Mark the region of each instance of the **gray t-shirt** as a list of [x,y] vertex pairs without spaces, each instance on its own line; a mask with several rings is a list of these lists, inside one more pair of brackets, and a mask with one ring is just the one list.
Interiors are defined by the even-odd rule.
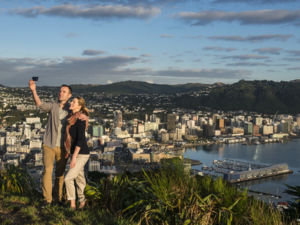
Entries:
[[58,128],[58,132],[56,144],[56,147],[60,147],[63,146],[64,137],[66,126],[67,121],[66,119],[67,113],[68,115],[67,111],[63,110],[64,109],[59,108],[59,118],[60,122]]
[[[57,140],[59,135],[57,134],[59,133],[58,129],[61,122],[59,114],[59,110],[61,109],[58,102],[46,103],[43,102],[39,107],[42,111],[49,112],[49,115],[45,133],[44,135],[43,144],[51,148],[57,147],[56,146]],[[62,111],[65,111],[66,115],[68,114],[69,110],[69,105],[68,103],[63,107]],[[60,146],[63,147],[63,146],[64,145]]]

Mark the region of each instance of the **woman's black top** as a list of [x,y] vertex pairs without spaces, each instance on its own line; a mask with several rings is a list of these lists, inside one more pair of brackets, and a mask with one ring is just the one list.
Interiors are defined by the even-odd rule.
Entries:
[[79,146],[80,148],[79,154],[88,154],[90,153],[88,148],[86,139],[85,134],[86,121],[82,121],[84,120],[77,119],[76,123],[70,127],[69,131],[71,138],[71,154],[73,154],[76,146]]

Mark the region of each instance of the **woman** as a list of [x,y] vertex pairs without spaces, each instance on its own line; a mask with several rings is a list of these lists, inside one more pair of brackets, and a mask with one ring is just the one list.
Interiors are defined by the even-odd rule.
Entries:
[[70,168],[67,173],[64,180],[66,187],[67,197],[70,202],[70,206],[72,209],[76,209],[76,198],[75,185],[74,181],[76,181],[76,187],[78,198],[80,203],[79,208],[84,208],[86,199],[85,201],[84,191],[86,184],[84,172],[84,167],[87,162],[89,158],[89,151],[86,139],[85,134],[88,124],[88,119],[82,121],[83,113],[87,117],[89,114],[85,104],[85,100],[81,97],[75,97],[70,104],[70,109],[72,112],[68,120],[68,124],[66,128],[65,146],[67,153],[66,157],[71,154]]

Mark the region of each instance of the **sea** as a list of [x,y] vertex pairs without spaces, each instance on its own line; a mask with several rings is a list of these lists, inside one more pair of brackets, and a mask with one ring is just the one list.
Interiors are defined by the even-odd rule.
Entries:
[[184,154],[184,157],[196,160],[200,160],[202,164],[201,165],[193,166],[194,169],[201,170],[203,165],[208,166],[213,166],[213,160],[223,160],[227,159],[253,163],[272,165],[282,163],[286,163],[293,172],[292,174],[288,174],[266,178],[258,180],[243,182],[236,184],[234,184],[243,189],[246,188],[250,191],[248,193],[262,200],[269,202],[277,203],[281,201],[292,201],[294,197],[284,192],[288,187],[285,185],[300,186],[300,139],[293,139],[285,143],[273,143],[253,145],[233,144],[212,145],[206,146],[200,146],[193,148],[187,148]]

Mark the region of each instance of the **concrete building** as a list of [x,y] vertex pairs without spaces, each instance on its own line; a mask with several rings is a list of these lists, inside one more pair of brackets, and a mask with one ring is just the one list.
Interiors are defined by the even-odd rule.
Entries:
[[225,126],[224,119],[222,118],[218,118],[216,121],[216,129],[223,130]]
[[151,162],[151,158],[150,153],[145,153],[143,149],[129,149],[130,157],[132,161],[132,162],[136,162],[149,163]]
[[269,125],[264,125],[263,128],[263,135],[269,135],[274,133],[274,131],[273,126]]
[[27,124],[31,124],[40,123],[40,118],[38,117],[28,117],[27,119],[26,117],[26,122]]
[[99,137],[103,136],[104,132],[103,126],[101,125],[94,125],[92,128],[92,136],[95,137]]
[[191,129],[193,129],[195,126],[195,120],[188,120],[186,123],[188,128]]
[[253,123],[249,122],[245,122],[244,125],[244,133],[247,135],[252,135],[253,133]]
[[118,127],[121,128],[122,126],[122,112],[120,110],[116,110],[115,112],[114,110],[114,127]]
[[100,162],[98,161],[93,160],[90,158],[88,162],[88,171],[91,172],[95,171],[100,172]]
[[138,123],[137,129],[137,133],[140,134],[145,132],[145,126],[144,125],[140,123],[139,125]]
[[263,119],[262,117],[256,117],[255,120],[255,125],[260,126],[262,125]]
[[261,136],[259,130],[259,126],[257,125],[253,125],[253,130],[252,135],[255,136]]
[[163,143],[165,143],[169,142],[169,133],[165,132],[162,132],[161,135],[161,139]]
[[167,117],[167,130],[170,131],[175,131],[176,127],[176,114],[168,114]]
[[283,133],[289,133],[290,131],[290,126],[288,122],[289,121],[282,120],[280,124],[280,132]]
[[244,129],[239,127],[233,127],[232,130],[232,135],[235,136],[240,136],[244,135]]

